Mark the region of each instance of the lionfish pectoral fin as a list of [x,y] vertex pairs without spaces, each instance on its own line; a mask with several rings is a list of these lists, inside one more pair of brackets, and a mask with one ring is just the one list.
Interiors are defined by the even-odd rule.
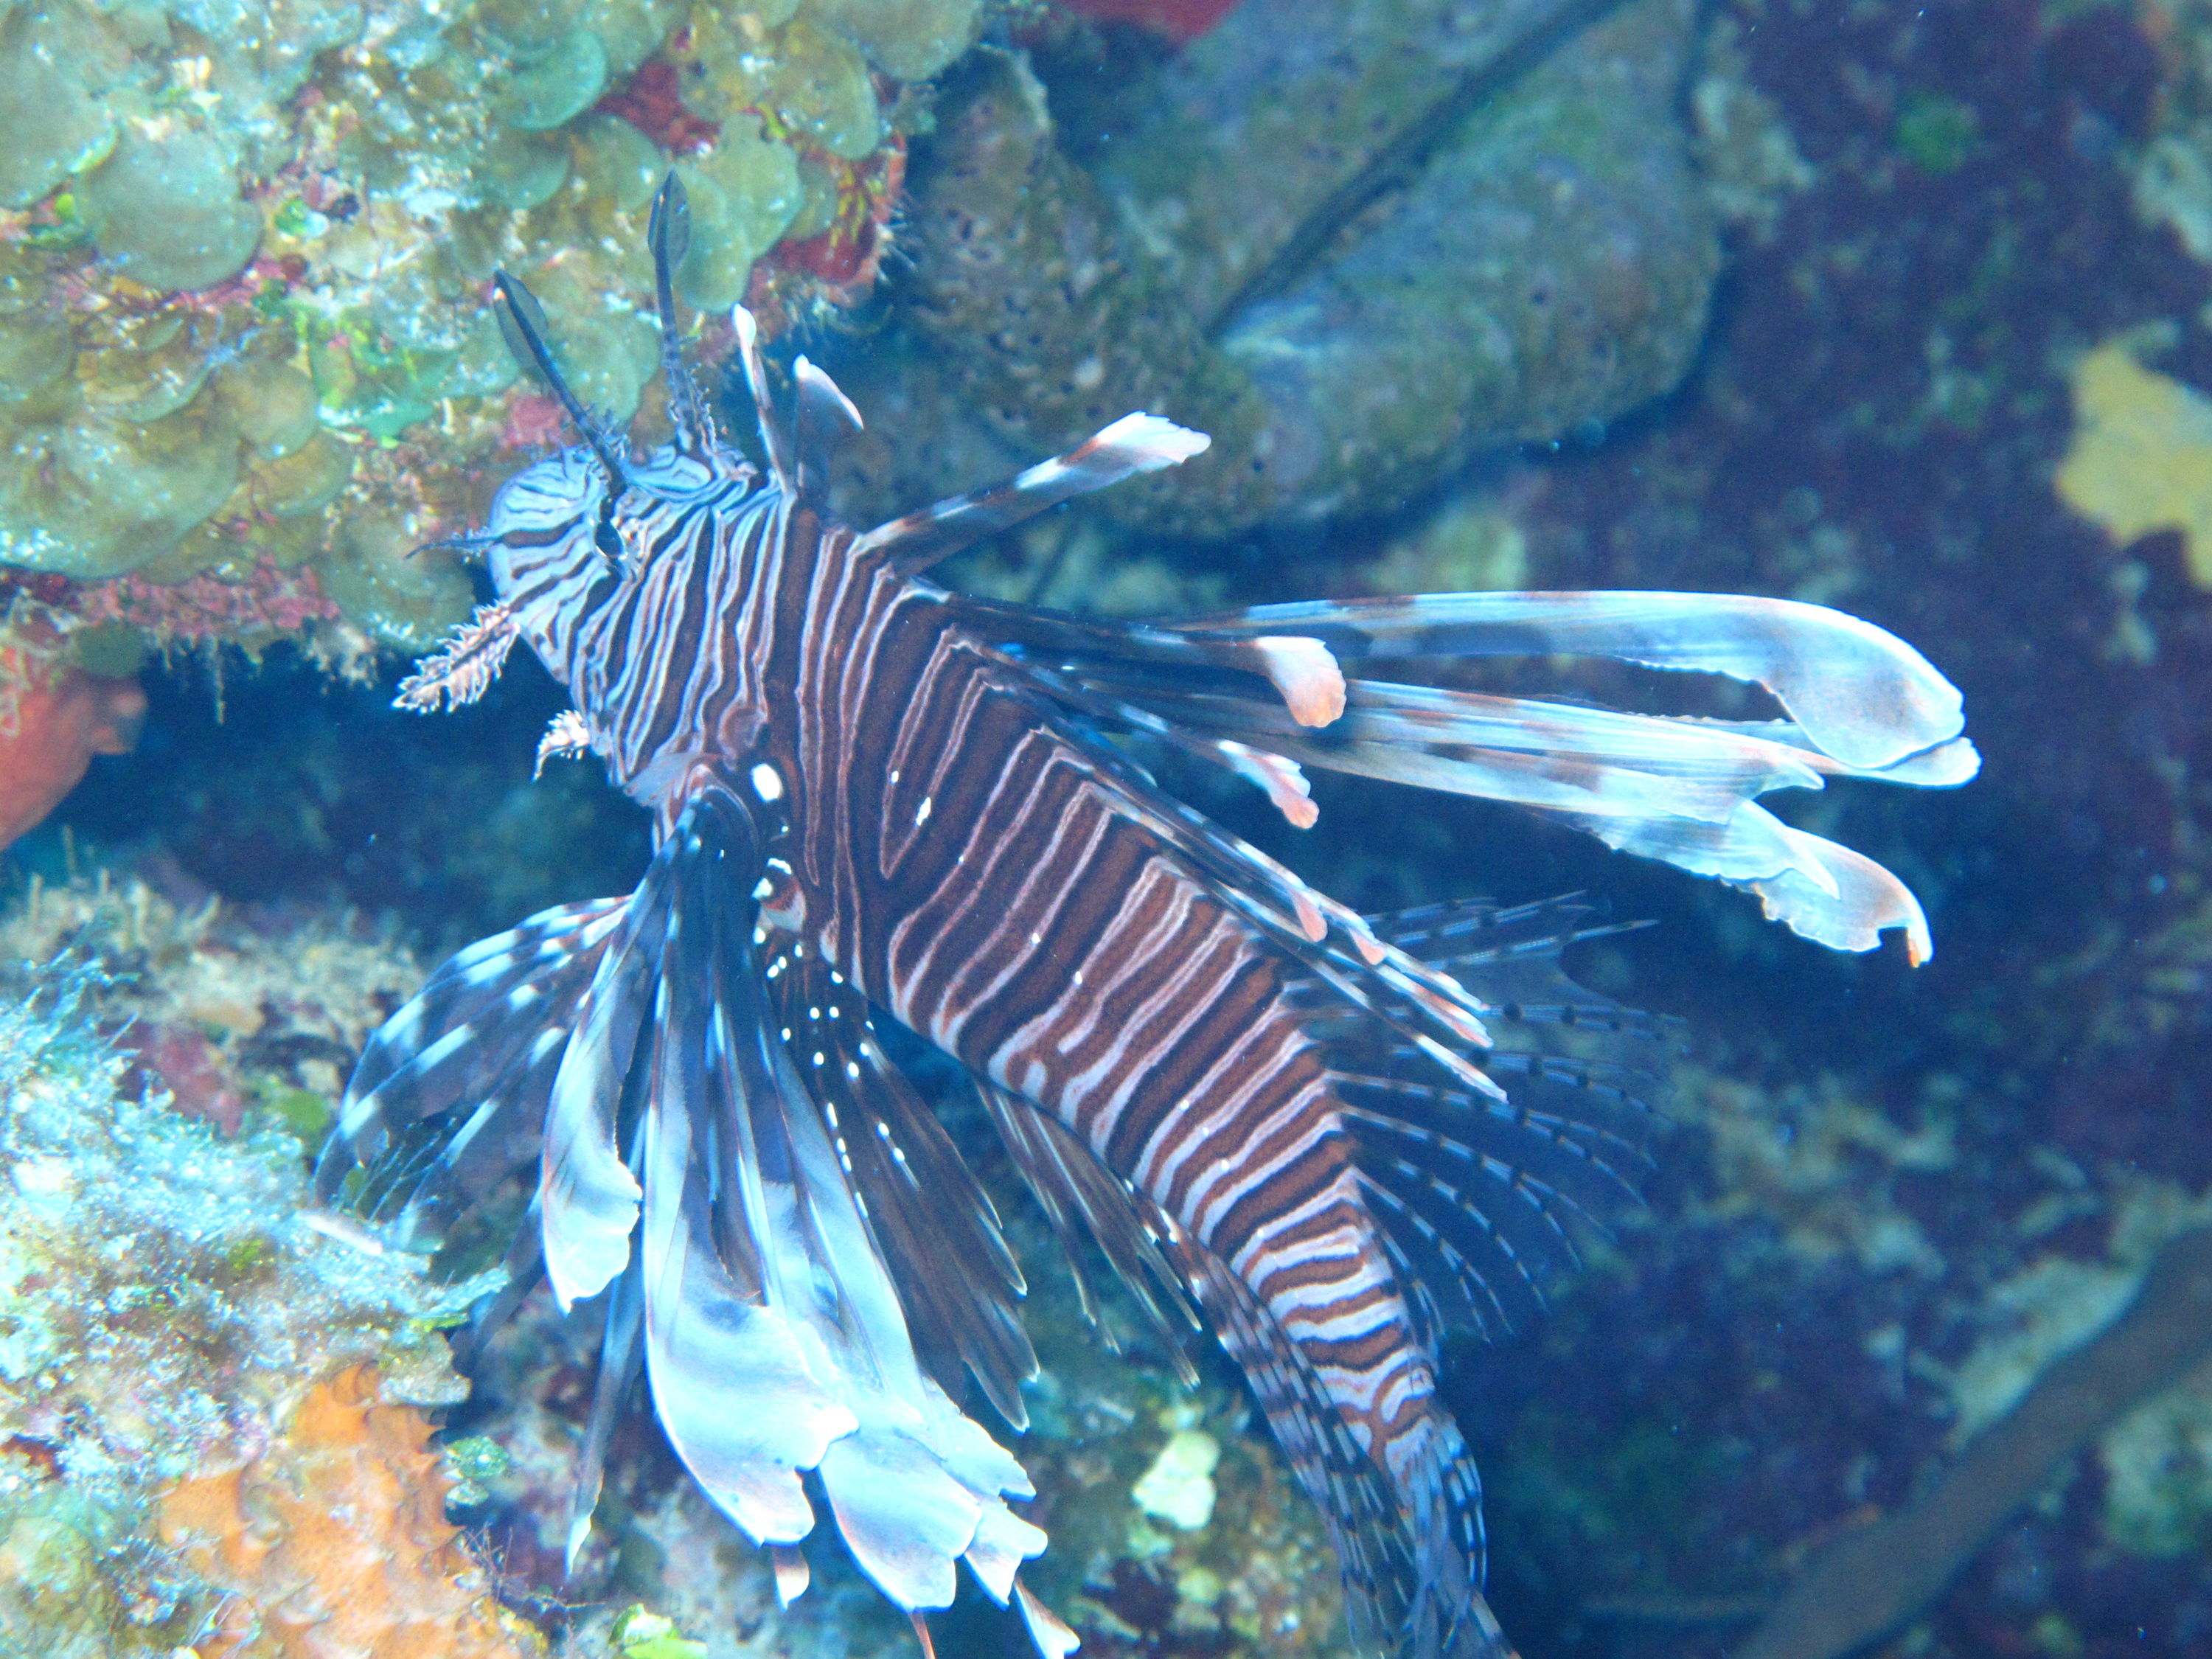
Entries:
[[888,551],[902,573],[911,576],[988,535],[1020,523],[1060,502],[1190,459],[1208,448],[1211,438],[1149,414],[1133,413],[1116,421],[1069,452],[1027,469],[1009,482],[951,498],[878,526],[857,540],[855,551]]
[[1064,1659],[1079,1650],[1081,1643],[1074,1632],[1024,1585],[1017,1582],[1014,1587],[1015,1601],[1032,1643],[1042,1659]]
[[607,1449],[624,1403],[642,1366],[643,1290],[641,1263],[633,1261],[607,1290],[599,1362],[589,1411],[578,1449],[564,1553],[564,1570],[572,1576],[589,1534],[602,1486]]
[[534,1154],[552,1081],[584,997],[617,925],[626,900],[602,899],[543,911],[507,933],[472,945],[442,963],[415,996],[372,1036],[347,1085],[333,1130],[318,1160],[315,1185],[325,1202],[339,1201],[410,1243],[426,1231],[416,1219],[440,1210],[465,1211]]
[[1004,1500],[1032,1492],[1018,1462],[957,1407],[921,1368],[895,1283],[819,1096],[796,1066],[775,1017],[755,936],[763,844],[741,791],[714,780],[698,781],[654,863],[665,875],[655,1011],[641,1105],[640,1260],[646,1370],[668,1440],[712,1501],[759,1543],[791,1544],[811,1530],[815,1517],[799,1475],[814,1470],[855,1562],[904,1610],[949,1606],[960,1559],[995,1577],[1008,1550],[1023,1559],[1043,1548],[1043,1536],[1007,1512]]

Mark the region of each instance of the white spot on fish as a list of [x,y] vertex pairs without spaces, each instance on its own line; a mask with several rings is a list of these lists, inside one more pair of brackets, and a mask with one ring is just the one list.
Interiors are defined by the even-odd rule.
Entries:
[[925,797],[916,810],[915,823],[918,828],[927,822],[931,815],[933,804],[931,798]]
[[772,764],[763,762],[752,767],[750,775],[753,789],[763,801],[771,803],[781,799],[784,793],[784,785],[779,773]]

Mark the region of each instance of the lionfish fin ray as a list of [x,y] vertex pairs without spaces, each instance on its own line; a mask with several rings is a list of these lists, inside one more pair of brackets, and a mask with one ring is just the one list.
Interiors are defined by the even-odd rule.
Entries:
[[538,1152],[551,1083],[580,1003],[626,902],[616,898],[554,908],[455,955],[371,1038],[341,1099],[337,1124],[317,1163],[317,1190],[326,1201],[337,1199],[356,1164],[363,1174],[351,1206],[412,1245],[436,1241],[445,1223]]
[[579,1443],[564,1552],[565,1571],[573,1576],[588,1534],[602,1488],[607,1449],[622,1409],[642,1367],[643,1294],[641,1263],[633,1261],[607,1289],[599,1360],[588,1413]]
[[1595,591],[1452,593],[1398,599],[1276,605],[1176,625],[1246,636],[1291,632],[1320,636],[1342,660],[1481,655],[1601,656],[1662,670],[1711,673],[1762,686],[1778,699],[1814,749],[1850,766],[1878,770],[1958,738],[1963,728],[1962,701],[1957,690],[1914,648],[1882,628],[1833,610],[1798,601],[1729,594]]
[[859,538],[856,552],[886,551],[903,574],[914,575],[990,534],[1012,527],[1066,500],[1187,460],[1210,447],[1210,438],[1149,414],[1133,413],[1106,427],[1066,453],[1032,466],[1006,483],[952,497],[878,526]]
[[1138,675],[1180,676],[1203,684],[1221,678],[1223,671],[1265,681],[1273,687],[1290,720],[1301,728],[1326,727],[1345,713],[1347,684],[1334,655],[1321,640],[1285,635],[1249,638],[1224,637],[1141,622],[1087,617],[965,595],[948,595],[945,602],[961,624],[1001,647],[1019,647],[1022,662],[1042,670],[1059,670],[1062,681],[1081,678],[1088,670],[1135,670]]
[[1036,1374],[1037,1362],[1022,1326],[1018,1304],[1026,1287],[992,1205],[938,1118],[883,1051],[864,1000],[813,954],[784,953],[772,934],[765,947],[778,963],[769,975],[780,1028],[793,1033],[786,1043],[794,1065],[821,1108],[876,1243],[897,1288],[916,1349],[927,1368],[949,1395],[961,1390],[963,1364],[1003,1418],[1018,1431],[1027,1425],[1021,1387]]
[[803,355],[796,358],[793,372],[797,388],[796,477],[799,500],[819,510],[827,503],[831,467],[838,450],[865,425],[858,410],[827,373]]
[[[1817,787],[1830,775],[1949,787],[1970,776],[1976,760],[1964,738],[1948,738],[1877,766],[1837,759],[1788,723],[1700,721],[1360,680],[1351,681],[1346,714],[1325,732],[1308,732],[1272,705],[1215,688],[1194,690],[1112,672],[1086,671],[1075,687],[1092,697],[1117,697],[1207,742],[1239,741],[1301,764],[1507,803],[1579,829],[1616,848],[1755,892],[1771,917],[1833,949],[1872,950],[1885,928],[1904,927],[1911,959],[1923,962],[1932,950],[1924,918],[1909,892],[1879,865],[1784,823],[1752,799],[1771,787]],[[1358,645],[1304,615],[1340,649]]]
[[732,307],[731,319],[738,344],[741,366],[755,408],[757,428],[772,480],[785,495],[795,497],[798,493],[798,468],[791,437],[778,415],[760,343],[758,325],[752,313],[742,304]]
[[1099,1162],[1095,1154],[1054,1117],[1018,1096],[979,1078],[976,1085],[1011,1155],[1058,1237],[1091,1322],[1108,1329],[1084,1263],[1085,1239],[1096,1245],[1131,1297],[1153,1340],[1188,1385],[1198,1378],[1187,1351],[1188,1337],[1201,1326],[1182,1277],[1165,1253],[1166,1222],[1152,1200],[1137,1193]]

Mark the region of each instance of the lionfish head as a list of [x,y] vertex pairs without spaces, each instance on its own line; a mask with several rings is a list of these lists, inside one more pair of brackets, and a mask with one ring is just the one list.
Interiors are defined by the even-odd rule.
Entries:
[[[465,544],[483,553],[499,599],[563,679],[560,637],[572,629],[579,611],[611,597],[641,570],[647,536],[684,504],[733,485],[743,494],[759,477],[740,452],[720,442],[699,386],[684,362],[674,309],[672,274],[689,245],[688,213],[680,184],[672,173],[654,199],[649,232],[673,441],[642,453],[577,398],[559,364],[543,308],[524,283],[502,270],[495,276],[494,311],[510,352],[554,395],[580,441],[529,466],[504,483],[495,497],[486,531]],[[749,374],[759,386],[759,355],[751,317],[739,308],[737,319]]]

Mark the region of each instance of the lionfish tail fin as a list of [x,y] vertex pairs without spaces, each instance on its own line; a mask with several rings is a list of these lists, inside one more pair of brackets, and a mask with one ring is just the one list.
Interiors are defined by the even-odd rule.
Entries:
[[1407,1659],[1516,1659],[1483,1594],[1486,1553],[1480,1480],[1463,1437],[1448,1413],[1433,1403],[1391,1440],[1385,1454],[1406,1510],[1414,1566],[1414,1590],[1399,1629],[1396,1651]]
[[1291,1473],[1324,1521],[1342,1571],[1347,1615],[1356,1648],[1407,1652],[1403,1637],[1425,1600],[1423,1573],[1430,1570],[1412,1515],[1383,1467],[1354,1436],[1311,1363],[1233,1268],[1186,1231],[1170,1223],[1170,1252],[1218,1339],[1246,1377]]
[[1189,459],[1210,447],[1210,437],[1140,411],[1123,416],[1063,455],[1035,465],[1006,483],[950,498],[874,528],[859,539],[855,550],[890,553],[902,574],[912,575],[993,533],[1018,524],[1064,501]]

